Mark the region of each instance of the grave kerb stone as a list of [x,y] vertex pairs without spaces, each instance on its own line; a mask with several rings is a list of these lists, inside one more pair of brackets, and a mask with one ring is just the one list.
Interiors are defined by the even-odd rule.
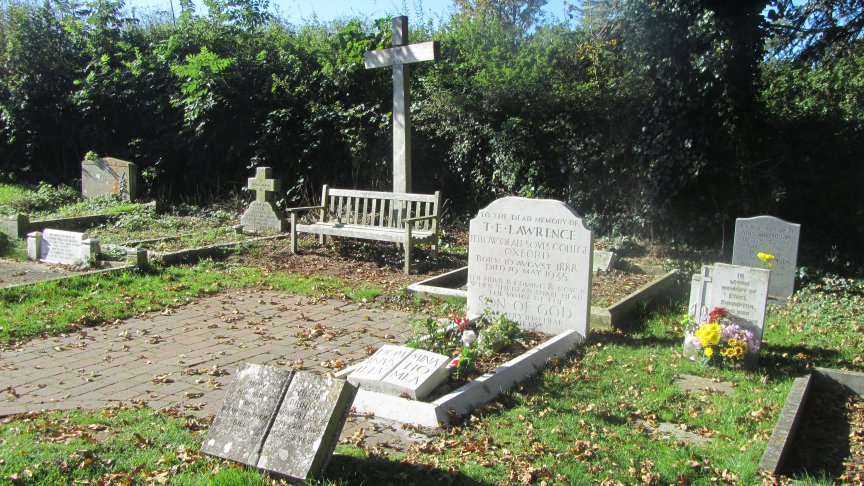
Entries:
[[467,314],[482,314],[486,309],[503,314],[517,322],[523,328],[555,335],[573,329],[585,337],[589,330],[593,248],[592,232],[585,227],[581,217],[569,206],[560,201],[507,197],[495,201],[479,212],[470,222]]

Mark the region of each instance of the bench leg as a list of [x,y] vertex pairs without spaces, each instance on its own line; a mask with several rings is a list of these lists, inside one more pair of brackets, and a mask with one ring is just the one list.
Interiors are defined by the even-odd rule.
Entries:
[[405,261],[404,266],[404,271],[406,275],[410,275],[411,260],[412,246],[409,240],[404,246]]
[[291,226],[290,231],[290,253],[295,254],[297,250],[296,235],[296,214],[292,212],[291,215],[290,222]]

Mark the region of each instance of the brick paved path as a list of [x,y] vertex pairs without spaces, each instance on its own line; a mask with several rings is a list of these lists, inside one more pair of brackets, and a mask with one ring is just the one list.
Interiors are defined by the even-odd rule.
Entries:
[[[365,357],[367,346],[379,346],[389,341],[404,342],[409,326],[408,315],[399,312],[365,308],[360,304],[318,300],[270,291],[244,290],[207,298],[174,310],[169,314],[153,313],[61,337],[36,339],[15,350],[0,352],[0,416],[44,409],[97,408],[132,400],[144,400],[152,407],[178,406],[199,416],[215,413],[235,369],[243,361],[287,367],[301,359],[305,369],[328,372],[320,363],[341,359],[349,365]],[[227,374],[211,376],[212,370],[224,370]]]

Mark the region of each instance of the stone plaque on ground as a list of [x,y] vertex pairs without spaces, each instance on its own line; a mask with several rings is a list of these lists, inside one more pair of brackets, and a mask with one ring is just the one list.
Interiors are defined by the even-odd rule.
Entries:
[[372,391],[383,391],[381,381],[400,363],[410,354],[414,352],[414,348],[392,345],[384,345],[373,354],[354,368],[348,377],[348,381],[362,388]]
[[760,252],[770,254],[775,256],[774,266],[771,270],[771,278],[768,295],[772,298],[784,300],[792,296],[794,289],[800,229],[800,225],[788,222],[772,216],[759,216],[750,218],[740,218],[736,220],[732,262],[735,265],[762,268],[768,268],[756,255]]
[[233,380],[227,390],[220,409],[215,418],[202,445],[202,452],[211,455],[243,463],[248,465],[257,466],[262,447],[287,389],[291,381],[293,372],[274,367],[248,363],[244,363],[237,371]]
[[240,221],[244,229],[256,232],[279,232],[284,230],[285,223],[273,201],[273,194],[280,189],[280,181],[272,178],[272,170],[267,167],[257,167],[256,176],[248,179],[248,189],[256,193],[256,198],[250,205],[241,217]]
[[28,257],[38,255],[38,259],[49,263],[76,264],[85,263],[98,252],[98,239],[89,239],[82,233],[50,229],[40,232],[35,232],[28,235]]
[[137,184],[138,180],[137,167],[135,163],[109,157],[105,157],[92,160],[83,160],[82,165],[82,194],[85,199],[105,194],[113,194],[123,201],[133,201],[137,196]]
[[297,372],[290,384],[262,449],[258,467],[295,480],[302,480],[319,474],[329,461],[352,404],[357,388],[346,381],[307,372]]
[[481,314],[487,309],[507,315],[525,329],[538,331],[554,335],[569,330],[575,330],[584,336],[588,335],[592,273],[593,242],[592,232],[586,228],[580,216],[567,204],[554,200],[539,200],[515,197],[506,197],[495,201],[480,212],[470,223],[468,283],[468,315]]
[[758,360],[758,355],[761,344],[764,325],[769,283],[771,272],[766,269],[715,263],[712,278],[709,302],[709,308],[722,307],[728,310],[734,323],[749,331],[753,332],[755,349],[749,351],[744,363],[753,366]]
[[428,395],[437,387],[447,380],[448,372],[446,366],[452,361],[450,357],[423,350],[417,349],[400,362],[382,381],[384,392],[393,395],[400,395],[404,394],[413,399],[421,399]]

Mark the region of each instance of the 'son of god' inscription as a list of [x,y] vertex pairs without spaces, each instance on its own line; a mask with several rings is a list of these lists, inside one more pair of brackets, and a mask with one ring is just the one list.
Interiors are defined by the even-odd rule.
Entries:
[[508,197],[496,201],[479,213],[470,223],[469,256],[468,304],[470,314],[478,314],[487,309],[501,313],[518,322],[523,328],[556,334],[573,329],[587,336],[590,307],[591,263],[593,248],[592,235],[572,208],[559,201]]

